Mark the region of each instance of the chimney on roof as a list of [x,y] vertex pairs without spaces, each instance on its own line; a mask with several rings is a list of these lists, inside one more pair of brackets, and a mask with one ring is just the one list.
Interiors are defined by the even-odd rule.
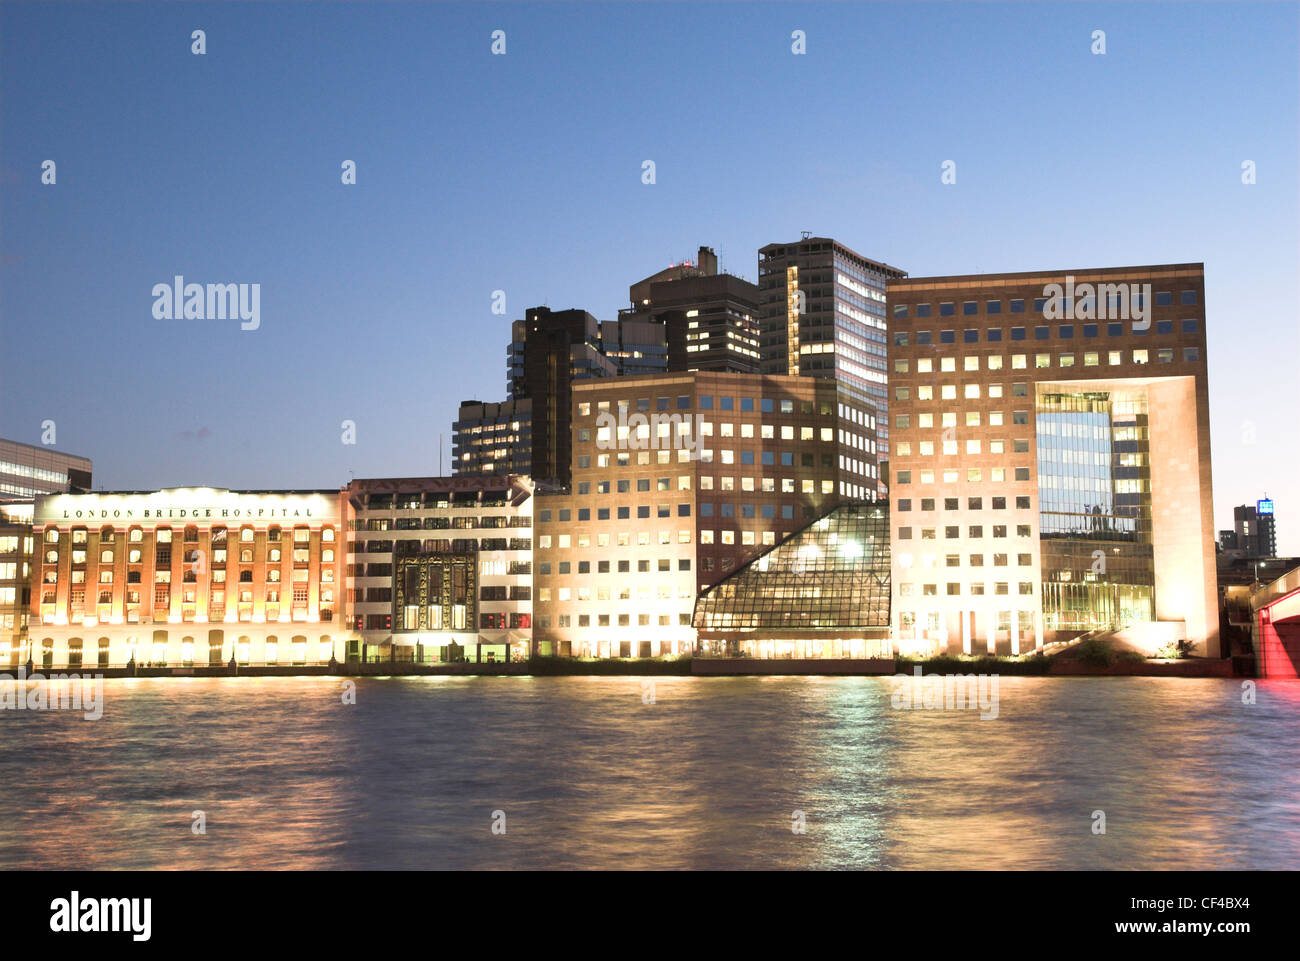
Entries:
[[716,276],[718,264],[716,255],[711,247],[701,246],[698,251],[697,266],[701,274],[705,276]]

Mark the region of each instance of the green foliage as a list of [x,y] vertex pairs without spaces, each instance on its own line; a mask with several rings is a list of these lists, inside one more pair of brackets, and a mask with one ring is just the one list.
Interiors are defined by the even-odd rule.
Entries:
[[915,666],[920,666],[924,674],[956,674],[981,673],[1007,675],[1035,675],[1048,673],[1052,660],[1051,656],[1036,653],[1019,657],[981,656],[962,656],[942,655],[931,658],[912,658],[900,657],[896,659],[896,670],[901,673],[910,673]]
[[1102,667],[1111,667],[1117,662],[1117,655],[1111,644],[1098,638],[1089,638],[1076,646],[1073,651],[1078,660],[1086,664]]

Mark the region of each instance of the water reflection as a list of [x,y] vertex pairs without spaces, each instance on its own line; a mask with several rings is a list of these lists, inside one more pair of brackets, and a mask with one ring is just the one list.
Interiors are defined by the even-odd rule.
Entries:
[[[896,710],[890,706],[891,680],[864,678],[657,678],[651,688],[638,678],[452,678],[358,679],[355,705],[344,704],[338,678],[106,680],[103,719],[87,722],[74,712],[0,711],[0,866],[7,868],[1065,868],[1294,868],[1300,865],[1300,777],[1295,738],[1300,712],[1300,684],[1260,682],[1256,705],[1242,705],[1240,681],[1147,678],[1001,678],[998,719],[981,721],[977,711]],[[1093,811],[1105,811],[1106,834],[1093,834]],[[506,834],[492,833],[494,811],[504,811]],[[206,817],[206,835],[191,831],[198,811]],[[807,833],[792,832],[801,811]]]

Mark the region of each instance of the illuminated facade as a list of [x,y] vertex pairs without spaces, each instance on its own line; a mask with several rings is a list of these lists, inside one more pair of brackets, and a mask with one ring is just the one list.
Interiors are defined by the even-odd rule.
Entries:
[[[886,282],[907,276],[903,270],[866,258],[833,239],[805,236],[798,242],[766,245],[759,250],[760,330],[761,369],[765,373],[834,378],[852,396],[871,403],[879,414],[880,461],[888,461],[889,437],[886,354],[887,346]],[[882,478],[880,493],[886,492]]]
[[347,585],[352,636],[346,657],[421,663],[523,660],[531,654],[533,484],[523,475],[358,479],[347,488],[349,515]]
[[889,283],[894,632],[903,650],[1019,653],[1092,631],[1123,631],[1141,647],[1144,638],[1186,639],[1201,653],[1217,657],[1219,647],[1212,517],[1202,264],[901,279]]
[[880,503],[842,504],[700,594],[695,608],[694,625],[699,632],[699,652],[708,655],[766,658],[840,658],[891,657],[894,651],[890,635],[890,528],[888,506]]
[[37,666],[100,667],[216,665],[230,662],[260,665],[324,664],[341,651],[342,533],[344,500],[339,491],[235,491],[206,488],[176,488],[157,491],[48,495],[36,497],[33,520],[34,556],[30,627],[30,656]]
[[34,540],[31,526],[32,522],[33,502],[29,501],[0,501],[0,664],[14,664],[25,641],[28,626],[31,592],[30,579]]
[[539,495],[537,507],[536,639],[540,653],[595,657],[664,656],[692,651],[696,637],[692,617],[696,594],[845,499],[871,498],[876,480],[874,411],[829,380],[698,371],[574,384],[573,484],[567,493]]

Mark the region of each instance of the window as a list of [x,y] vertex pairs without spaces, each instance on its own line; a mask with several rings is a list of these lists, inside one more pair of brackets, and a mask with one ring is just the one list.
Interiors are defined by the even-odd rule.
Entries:
[[1193,290],[1185,290],[1181,292],[1180,301],[1182,305],[1196,305],[1198,301],[1197,291]]

